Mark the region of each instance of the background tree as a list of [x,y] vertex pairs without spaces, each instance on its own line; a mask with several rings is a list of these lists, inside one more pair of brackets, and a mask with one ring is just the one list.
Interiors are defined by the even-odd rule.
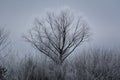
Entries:
[[5,47],[9,44],[8,39],[8,32],[5,31],[5,29],[0,27],[0,51],[1,51],[5,48],[7,48]]
[[[0,53],[3,53],[1,52],[8,44],[7,40],[8,38],[8,34],[9,33],[5,32],[4,28],[0,28]],[[0,80],[5,80],[5,77],[7,70],[5,67],[1,66],[0,67]],[[1,60],[2,57],[1,56],[0,54],[0,58],[1,57],[0,60]]]
[[35,27],[29,32],[29,36],[24,36],[25,39],[30,43],[38,50],[46,55],[50,58],[56,63],[58,64],[62,64],[65,59],[80,45],[89,37],[88,30],[89,30],[88,27],[87,23],[80,17],[73,14],[70,10],[66,9],[64,10],[63,10],[58,13],[53,12],[49,13],[48,12],[46,17],[41,19],[41,20],[36,19],[35,22]]

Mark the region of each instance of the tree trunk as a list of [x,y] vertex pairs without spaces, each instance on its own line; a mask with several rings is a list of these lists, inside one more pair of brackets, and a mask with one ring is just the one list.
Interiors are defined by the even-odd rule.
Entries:
[[57,80],[65,80],[65,79],[64,75],[65,77],[64,73],[65,74],[63,70],[62,63],[61,63],[57,65]]

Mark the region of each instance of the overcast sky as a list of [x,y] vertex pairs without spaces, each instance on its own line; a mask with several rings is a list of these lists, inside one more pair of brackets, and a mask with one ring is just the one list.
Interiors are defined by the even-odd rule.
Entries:
[[[86,20],[89,24],[91,29],[92,34],[91,38],[92,37],[91,41],[89,42],[90,44],[99,45],[115,46],[119,46],[120,44],[120,0],[0,0],[0,26],[4,27],[11,32],[10,37],[12,45],[18,49],[19,50],[23,50],[24,52],[26,46],[24,40],[20,37],[24,34],[22,33],[25,33],[31,28],[34,21],[34,18],[38,16],[43,14],[46,10],[55,9],[59,9],[67,6],[76,12],[81,13],[82,16],[86,18]],[[30,49],[28,48],[27,48],[28,50]]]

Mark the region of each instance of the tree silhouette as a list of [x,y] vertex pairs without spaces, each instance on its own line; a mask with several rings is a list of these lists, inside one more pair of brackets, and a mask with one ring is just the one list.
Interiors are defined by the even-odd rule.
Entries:
[[87,39],[88,39],[89,35],[89,29],[87,23],[80,17],[73,14],[70,10],[66,9],[65,10],[61,10],[59,14],[52,12],[46,14],[48,15],[44,18],[40,20],[36,19],[35,22],[35,26],[31,31],[30,29],[29,35],[24,36],[25,39],[30,43],[38,50],[49,57],[50,58],[56,63],[58,64],[62,64],[65,59],[80,45]]

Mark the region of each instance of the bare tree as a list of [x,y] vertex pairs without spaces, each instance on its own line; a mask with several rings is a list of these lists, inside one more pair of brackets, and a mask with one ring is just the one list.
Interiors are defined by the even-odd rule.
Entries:
[[[6,33],[4,29],[5,28],[0,28],[0,52],[8,45],[7,41],[8,35],[7,31]],[[1,66],[0,67],[0,80],[5,80],[5,77],[7,70],[5,67]],[[0,54],[0,58],[1,60],[1,56]]]
[[36,19],[35,22],[35,27],[31,30],[30,31],[28,36],[24,36],[25,39],[30,43],[37,49],[41,52],[48,56],[50,58],[55,62],[58,64],[62,64],[65,59],[80,45],[89,37],[88,31],[89,31],[87,23],[80,17],[73,14],[70,10],[66,9],[61,11],[57,14],[53,12],[49,13],[46,14],[48,15],[44,18],[40,20]]
[[6,33],[4,28],[0,28],[0,51],[1,51],[8,45],[8,41],[7,43],[8,40],[7,41],[8,38],[8,33],[7,31]]

